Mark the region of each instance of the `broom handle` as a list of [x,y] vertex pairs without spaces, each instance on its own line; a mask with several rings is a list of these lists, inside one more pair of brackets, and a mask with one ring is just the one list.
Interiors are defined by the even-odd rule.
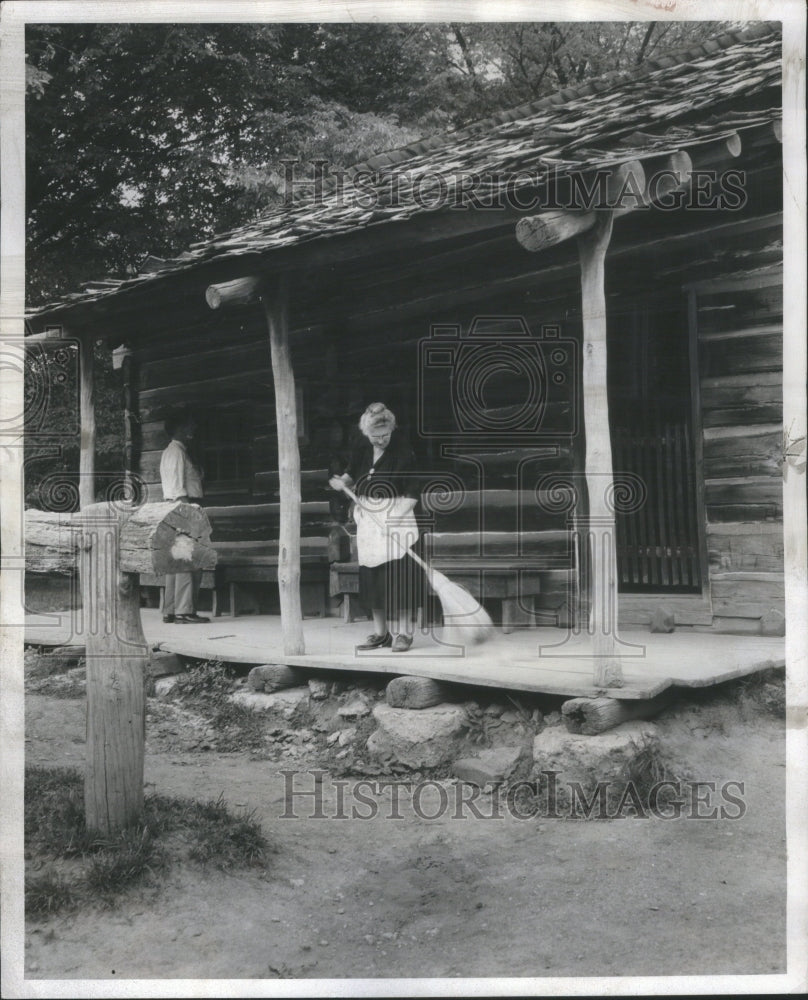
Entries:
[[[384,528],[385,524],[374,512],[368,509],[348,486],[343,484],[342,489],[354,502],[358,506],[381,527]],[[397,536],[393,535],[400,549],[402,549],[431,576],[433,571],[431,567],[420,557],[409,548],[405,549]]]

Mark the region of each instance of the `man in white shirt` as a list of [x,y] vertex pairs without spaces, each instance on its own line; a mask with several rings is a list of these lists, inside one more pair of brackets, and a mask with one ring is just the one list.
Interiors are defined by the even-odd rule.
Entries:
[[[188,454],[187,446],[194,436],[196,425],[192,415],[185,413],[178,413],[168,418],[165,423],[165,431],[172,439],[161,455],[160,470],[163,499],[190,502],[202,498],[202,474]],[[198,570],[188,573],[166,574],[163,611],[163,621],[167,623],[202,623],[211,620],[197,614],[196,607],[202,572]]]

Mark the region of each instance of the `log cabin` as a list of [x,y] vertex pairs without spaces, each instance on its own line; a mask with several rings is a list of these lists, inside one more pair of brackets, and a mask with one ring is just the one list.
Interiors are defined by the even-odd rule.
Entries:
[[[90,282],[81,291],[26,314],[30,338],[75,337],[81,349],[81,503],[95,501],[92,345],[101,337],[123,360],[126,476],[144,500],[161,500],[158,469],[167,410],[181,404],[195,409],[218,569],[208,582],[217,612],[280,611],[292,624],[307,614],[355,614],[356,560],[346,508],[325,483],[347,458],[360,414],[375,399],[386,401],[415,448],[421,470],[423,547],[431,562],[476,593],[503,628],[587,625],[598,640],[595,672],[606,687],[616,658],[608,622],[647,626],[663,609],[680,627],[753,634],[784,606],[783,552],[781,31],[778,24],[759,23],[648,61],[630,73],[608,74],[462,128],[377,155],[340,177],[300,167],[283,204],[239,229],[192,246],[174,260],[149,259],[132,279]],[[286,652],[301,652],[302,635],[290,624]]]

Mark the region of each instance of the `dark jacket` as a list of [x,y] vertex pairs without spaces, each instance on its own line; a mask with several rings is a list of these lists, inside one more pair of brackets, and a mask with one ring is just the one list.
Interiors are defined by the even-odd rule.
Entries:
[[399,431],[394,430],[389,444],[377,463],[373,464],[373,446],[365,437],[355,449],[345,471],[355,483],[354,492],[360,496],[396,496],[420,499],[422,474],[417,473],[415,454],[409,444]]

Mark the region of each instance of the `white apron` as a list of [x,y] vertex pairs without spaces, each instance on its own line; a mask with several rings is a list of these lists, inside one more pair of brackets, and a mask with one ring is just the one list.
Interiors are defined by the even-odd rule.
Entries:
[[409,502],[407,498],[380,498],[360,497],[361,503],[354,506],[354,519],[357,525],[357,539],[358,561],[361,566],[373,567],[404,557],[407,549],[411,548],[418,539],[418,530],[413,510],[404,511]]

